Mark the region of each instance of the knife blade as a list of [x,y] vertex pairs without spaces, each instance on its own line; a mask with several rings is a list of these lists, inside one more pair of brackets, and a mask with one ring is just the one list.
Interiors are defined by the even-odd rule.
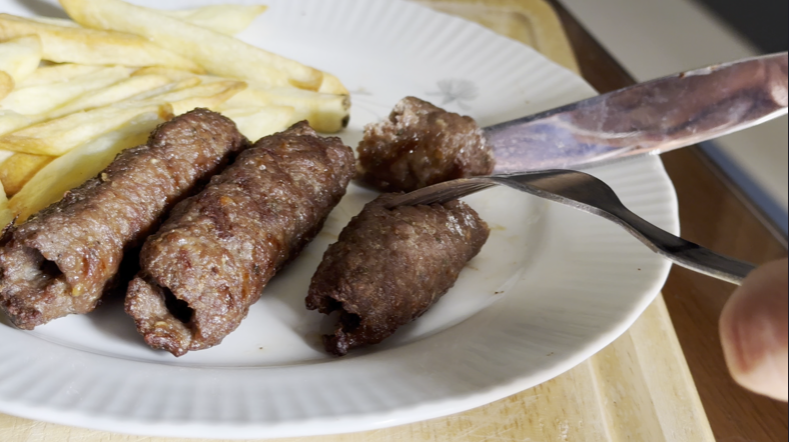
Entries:
[[493,148],[496,164],[494,174],[550,169],[582,169],[630,157],[660,153],[711,139],[756,125],[787,113],[787,52],[710,66],[657,79],[525,117],[483,128]]

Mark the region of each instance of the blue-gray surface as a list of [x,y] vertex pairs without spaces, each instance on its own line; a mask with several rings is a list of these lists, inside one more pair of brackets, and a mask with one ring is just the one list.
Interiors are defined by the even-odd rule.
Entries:
[[786,51],[789,44],[789,3],[785,0],[695,0],[696,2],[705,6],[721,19],[727,23],[762,51],[768,53]]
[[747,197],[751,199],[785,236],[789,236],[789,216],[782,206],[775,201],[772,197],[745,172],[720,149],[716,146],[714,142],[705,142],[700,144],[705,153],[740,187]]

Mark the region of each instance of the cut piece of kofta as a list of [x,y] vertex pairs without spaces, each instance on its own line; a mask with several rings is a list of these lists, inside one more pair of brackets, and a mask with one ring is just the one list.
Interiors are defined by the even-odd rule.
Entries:
[[146,241],[140,256],[141,271],[129,285],[125,309],[134,319],[138,330],[151,347],[166,350],[177,356],[219,344],[225,336],[237,328],[253,303],[259,299],[266,284],[283,265],[294,258],[317,235],[330,212],[344,195],[355,168],[352,150],[335,137],[321,138],[304,121],[283,132],[263,138],[241,154],[235,162],[219,175],[214,177],[202,192],[176,206],[159,231]]
[[397,194],[385,194],[366,205],[360,214],[353,218],[339,236],[339,240],[328,248],[312,280],[306,300],[307,308],[327,314],[340,311],[339,320],[334,334],[323,336],[326,351],[339,356],[345,355],[353,347],[379,343],[394,333],[397,329],[422,315],[452,287],[466,263],[479,252],[489,235],[489,229],[474,210],[462,201],[453,201],[442,205],[398,207],[390,210],[384,206]]
[[0,251],[0,305],[17,327],[30,329],[69,314],[82,314],[93,310],[105,292],[122,281],[124,274],[118,272],[124,257],[135,256],[140,244],[158,225],[160,219],[173,205],[189,195],[228,162],[230,158],[250,144],[231,120],[209,110],[196,109],[159,126],[151,135],[147,144],[122,151],[102,173],[66,194],[63,199],[34,215],[24,223],[5,230]]
[[410,191],[449,180],[492,173],[495,163],[492,150],[486,140],[483,132],[471,117],[448,112],[416,97],[406,97],[397,103],[387,120],[365,126],[364,137],[357,148],[361,173],[359,180],[382,191]]

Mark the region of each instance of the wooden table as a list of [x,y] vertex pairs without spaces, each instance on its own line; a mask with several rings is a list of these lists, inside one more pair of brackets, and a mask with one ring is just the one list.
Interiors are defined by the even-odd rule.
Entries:
[[[660,297],[626,334],[592,358],[556,379],[492,404],[452,416],[386,430],[335,436],[291,439],[287,442],[467,442],[566,441],[635,442],[787,441],[787,406],[746,392],[733,383],[726,370],[717,333],[717,318],[733,286],[675,267]],[[775,234],[757,212],[698,149],[690,148],[663,155],[664,163],[678,190],[683,237],[724,253],[758,263],[786,255],[786,241]],[[434,8],[461,15],[538,48],[556,62],[579,72],[601,93],[634,83],[632,79],[556,1],[532,0],[419,0]],[[169,439],[128,436],[43,423],[0,415],[0,440],[12,442],[176,442]]]

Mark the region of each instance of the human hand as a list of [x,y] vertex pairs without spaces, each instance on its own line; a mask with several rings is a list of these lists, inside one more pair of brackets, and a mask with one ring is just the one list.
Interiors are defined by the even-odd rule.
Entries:
[[789,330],[789,282],[788,269],[789,261],[783,259],[762,265],[749,274],[738,289],[732,295],[723,309],[719,327],[725,358],[731,374],[736,381],[745,388],[778,400],[787,401],[788,379],[787,345]]

